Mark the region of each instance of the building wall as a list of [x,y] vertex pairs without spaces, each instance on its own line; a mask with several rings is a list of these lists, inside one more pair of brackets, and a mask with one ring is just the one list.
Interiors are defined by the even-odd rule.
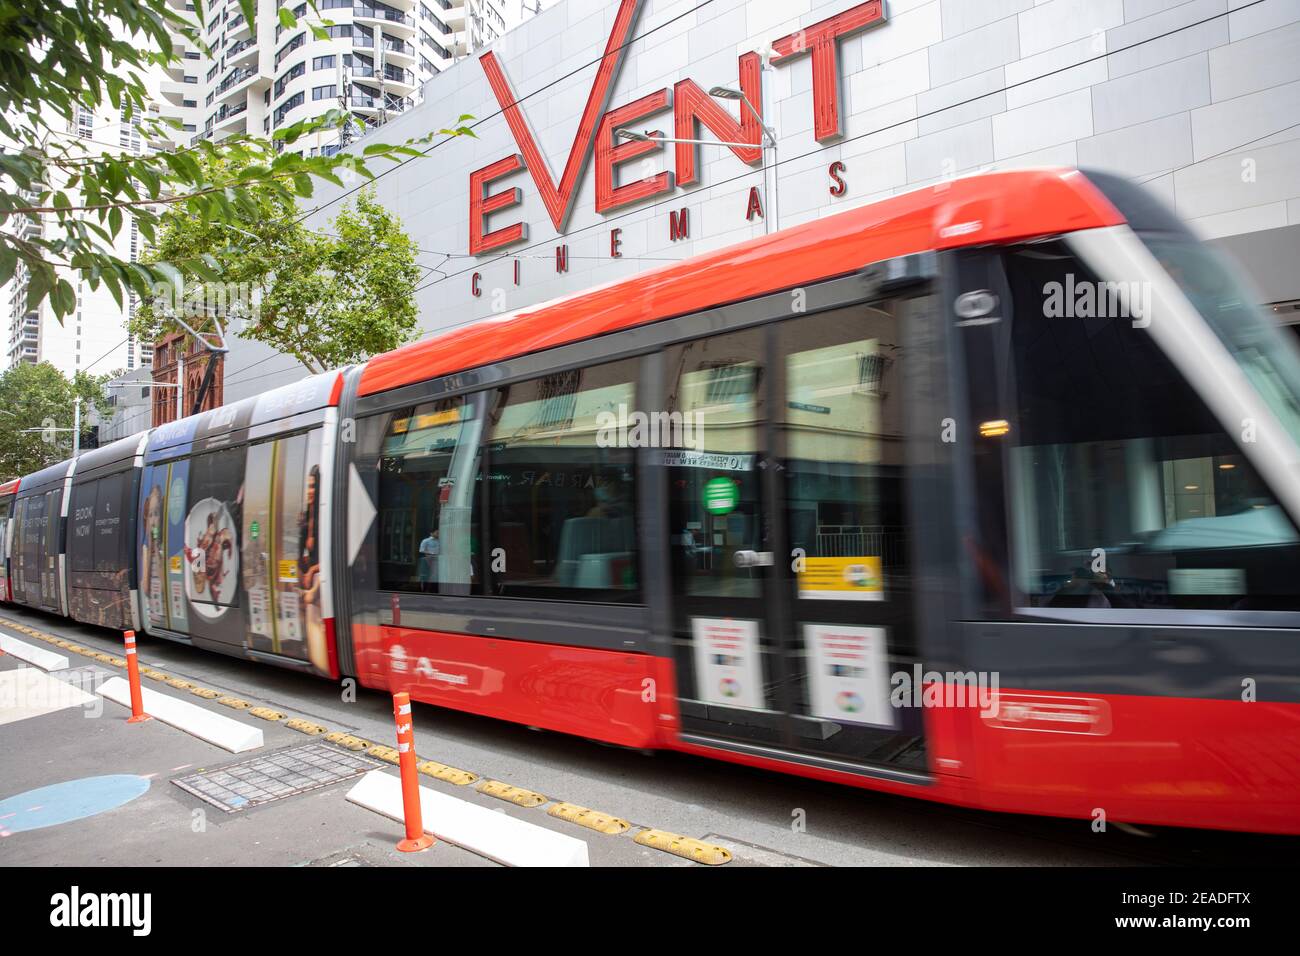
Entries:
[[[789,226],[958,175],[986,169],[1047,164],[1112,169],[1149,185],[1209,239],[1274,230],[1277,242],[1300,253],[1300,35],[1300,0],[888,0],[885,22],[838,41],[838,89],[844,136],[828,145],[815,140],[812,70],[808,55],[763,73],[766,118],[778,133],[780,226]],[[563,235],[556,231],[527,170],[491,184],[491,192],[517,185],[523,204],[491,216],[490,228],[527,222],[528,241],[480,258],[468,255],[470,173],[519,151],[476,56],[458,63],[427,83],[424,102],[374,136],[390,142],[444,126],[462,112],[479,117],[475,138],[456,139],[380,178],[374,185],[380,200],[402,217],[429,273],[417,296],[423,332],[448,328],[596,285],[759,234],[772,226],[772,197],[763,189],[767,218],[745,218],[750,187],[764,185],[764,174],[717,145],[699,148],[701,183],[603,216],[595,211],[594,163],[587,162]],[[619,107],[690,77],[702,88],[737,83],[739,56],[857,6],[852,0],[645,0],[608,103]],[[492,44],[555,179],[563,168],[618,7],[612,0],[563,0]],[[237,340],[227,363],[227,398],[234,400],[303,375],[291,359]],[[1273,296],[1300,298],[1300,271],[1246,261]],[[342,192],[326,185],[303,204],[315,228],[327,229]],[[621,183],[675,167],[670,148],[620,168]],[[689,210],[690,237],[669,239],[669,210]],[[833,197],[827,168],[842,161],[848,190]],[[631,126],[672,131],[672,113],[665,111]],[[567,245],[568,272],[556,273],[555,249]],[[611,229],[618,227],[622,256],[611,257]],[[471,294],[474,272],[482,295]]]

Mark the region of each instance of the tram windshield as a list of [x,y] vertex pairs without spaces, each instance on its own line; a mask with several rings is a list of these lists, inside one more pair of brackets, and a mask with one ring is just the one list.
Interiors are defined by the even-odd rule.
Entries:
[[1238,279],[1235,273],[1213,248],[1190,237],[1155,233],[1138,235],[1149,250],[1176,282],[1235,360],[1261,397],[1296,443],[1300,447],[1300,349],[1256,303],[1256,297]]
[[[1101,286],[1097,277],[1063,244],[1051,241],[1010,250],[1006,270],[1014,302],[1009,340],[1013,368],[1008,437],[1014,562],[1021,607],[1245,611],[1300,610],[1300,583],[1293,571],[1300,559],[1300,534],[1238,444],[1138,320],[1081,309],[1070,315],[1051,305],[1053,291]],[[1201,309],[1213,313],[1217,331],[1289,429],[1298,427],[1295,355],[1276,329],[1264,325],[1227,275],[1214,275],[1202,249],[1170,243],[1160,251],[1176,264],[1171,271]]]

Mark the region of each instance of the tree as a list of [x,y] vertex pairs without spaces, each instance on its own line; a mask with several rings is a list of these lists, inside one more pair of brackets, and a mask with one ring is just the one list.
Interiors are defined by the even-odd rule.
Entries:
[[103,386],[110,376],[94,376],[79,371],[71,381],[52,365],[43,362],[39,364],[19,363],[0,374],[0,475],[7,479],[31,473],[71,457],[75,399],[81,398],[81,431],[83,440],[91,431],[89,411],[94,408],[103,419],[111,414],[112,408]]
[[[148,116],[145,72],[181,60],[170,35],[177,32],[207,50],[197,25],[205,21],[208,4],[195,0],[193,18],[164,0],[61,0],[0,6],[0,181],[0,285],[9,280],[21,261],[29,272],[27,308],[33,309],[48,296],[59,319],[76,308],[74,284],[56,273],[56,266],[75,270],[95,289],[103,281],[121,306],[127,291],[146,298],[160,281],[179,282],[183,271],[211,280],[218,278],[218,263],[205,249],[184,261],[157,260],[149,264],[120,260],[110,244],[132,217],[145,243],[155,243],[158,221],[166,210],[180,210],[206,220],[229,224],[251,221],[258,211],[253,189],[268,189],[284,202],[311,195],[317,178],[338,184],[350,173],[372,178],[367,160],[418,157],[435,135],[472,135],[462,115],[455,126],[395,145],[372,143],[358,155],[304,156],[287,149],[308,133],[353,122],[351,115],[338,109],[276,131],[276,142],[243,135],[216,144],[201,138],[194,146],[138,156],[105,150],[96,153],[79,138],[65,136],[80,107],[94,108],[109,102],[128,120],[138,117],[145,140],[161,137],[174,122]],[[12,232],[23,220],[46,223],[45,234],[23,239]],[[327,35],[313,0],[308,0],[312,18],[302,26],[320,40]],[[280,24],[291,31],[299,26],[296,15],[284,8],[277,10]],[[255,29],[256,0],[238,0],[243,15]],[[229,165],[239,172],[221,175]]]
[[[232,321],[240,336],[259,341],[295,358],[311,373],[352,363],[403,344],[416,327],[415,289],[420,277],[415,245],[402,229],[401,221],[376,201],[372,190],[363,190],[332,219],[329,230],[313,231],[283,213],[294,204],[273,190],[258,186],[249,191],[259,210],[259,219],[237,229],[178,210],[162,216],[159,243],[150,256],[172,261],[191,261],[200,250],[207,250],[219,265],[225,284],[215,287],[192,272],[183,273],[180,298],[164,294],[142,304],[131,323],[132,334],[153,342],[165,333],[184,329],[175,319],[202,333],[212,316]],[[170,284],[158,291],[170,293]]]

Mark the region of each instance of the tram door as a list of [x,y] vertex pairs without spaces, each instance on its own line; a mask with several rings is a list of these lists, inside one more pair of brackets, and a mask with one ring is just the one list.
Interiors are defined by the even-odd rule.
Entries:
[[911,578],[905,527],[903,349],[893,302],[853,306],[691,341],[667,350],[667,411],[680,413],[691,440],[665,454],[671,527],[674,649],[684,738],[748,752],[781,751],[833,765],[878,765],[925,770],[921,711],[891,704],[891,674],[911,670],[917,654],[910,614]]

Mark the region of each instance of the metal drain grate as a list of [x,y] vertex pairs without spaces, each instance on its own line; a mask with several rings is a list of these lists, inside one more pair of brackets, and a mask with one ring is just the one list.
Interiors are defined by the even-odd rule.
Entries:
[[233,812],[324,787],[359,775],[380,766],[377,762],[325,744],[307,744],[256,757],[248,760],[175,779],[173,784],[226,812]]

